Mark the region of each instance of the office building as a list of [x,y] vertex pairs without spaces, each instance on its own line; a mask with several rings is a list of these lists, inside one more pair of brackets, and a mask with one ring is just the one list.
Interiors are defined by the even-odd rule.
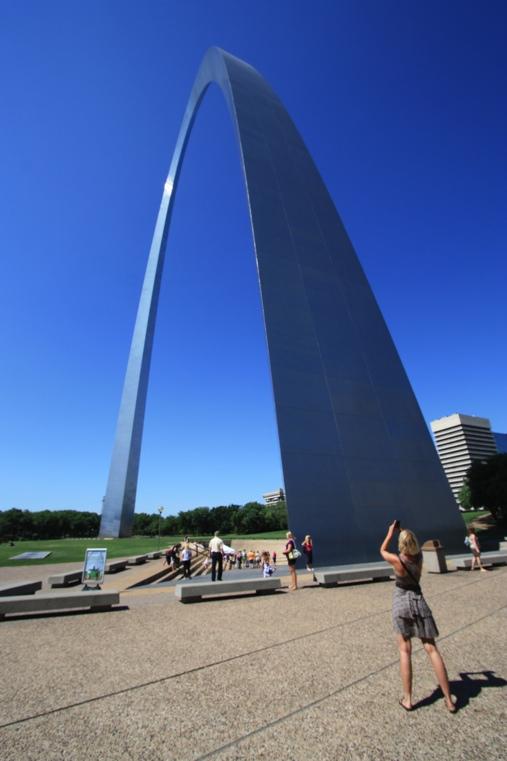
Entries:
[[284,491],[281,487],[279,489],[263,494],[263,499],[267,505],[277,503],[280,501],[285,501],[285,496]]
[[456,500],[464,483],[467,472],[473,461],[486,459],[497,454],[497,447],[489,419],[456,413],[431,422],[431,426],[435,439],[437,450],[445,473]]
[[497,449],[499,454],[507,454],[507,433],[495,433],[494,431],[493,435]]

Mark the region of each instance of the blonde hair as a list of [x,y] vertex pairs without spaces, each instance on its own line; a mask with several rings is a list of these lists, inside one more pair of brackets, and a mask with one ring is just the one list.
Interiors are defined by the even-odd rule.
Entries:
[[306,543],[313,541],[311,539],[311,535],[306,535],[304,541]]
[[413,556],[419,554],[420,550],[419,544],[417,539],[414,533],[407,529],[405,529],[400,532],[398,542],[398,548],[400,553]]
[[288,539],[292,539],[293,537],[293,535],[291,531],[288,531],[286,534],[286,538]]

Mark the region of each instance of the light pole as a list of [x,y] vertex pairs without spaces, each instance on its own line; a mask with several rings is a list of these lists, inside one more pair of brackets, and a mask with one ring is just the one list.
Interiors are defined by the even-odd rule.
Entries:
[[158,525],[158,535],[157,548],[157,552],[160,548],[160,541],[161,525],[161,521],[162,515],[164,511],[164,507],[160,506],[158,509],[159,516]]

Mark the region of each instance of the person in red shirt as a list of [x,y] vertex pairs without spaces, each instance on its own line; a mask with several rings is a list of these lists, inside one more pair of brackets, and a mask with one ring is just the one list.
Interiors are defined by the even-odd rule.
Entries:
[[306,535],[304,540],[302,544],[302,548],[306,558],[306,564],[307,570],[313,572],[313,543],[312,539],[310,535]]

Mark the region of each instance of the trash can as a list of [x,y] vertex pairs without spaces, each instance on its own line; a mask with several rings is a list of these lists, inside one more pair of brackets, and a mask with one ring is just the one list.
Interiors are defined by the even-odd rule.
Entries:
[[445,573],[448,571],[444,549],[439,540],[427,540],[422,546],[423,560],[423,568],[430,573]]

